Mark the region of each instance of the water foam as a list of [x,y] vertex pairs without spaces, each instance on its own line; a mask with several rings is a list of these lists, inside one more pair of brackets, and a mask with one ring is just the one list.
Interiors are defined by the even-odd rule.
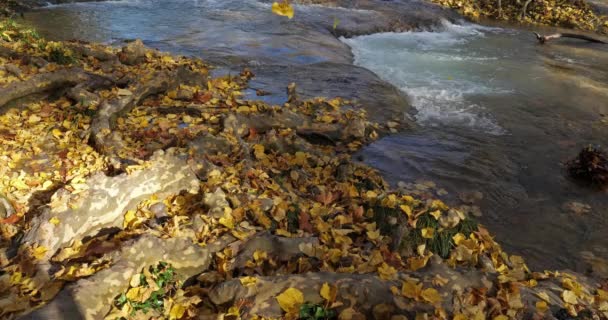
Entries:
[[475,70],[487,68],[499,57],[476,53],[468,47],[470,43],[484,37],[486,33],[500,32],[500,29],[468,24],[458,25],[445,21],[430,31],[395,33],[382,33],[341,40],[352,48],[356,64],[368,68],[406,93],[417,111],[415,117],[419,123],[430,126],[449,125],[467,127],[493,134],[504,134],[503,130],[483,106],[470,100],[470,96],[501,94],[509,91],[493,85],[491,81],[478,74]]

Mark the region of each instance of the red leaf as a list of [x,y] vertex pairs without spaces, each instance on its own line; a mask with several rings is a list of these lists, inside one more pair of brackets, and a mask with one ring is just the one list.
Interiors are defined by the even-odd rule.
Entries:
[[195,93],[193,99],[193,100],[198,102],[201,103],[205,103],[212,99],[212,94],[208,91],[203,94],[202,94],[199,92]]
[[313,233],[313,227],[310,222],[310,216],[307,212],[303,211],[301,211],[299,215],[299,226],[301,230],[311,233]]

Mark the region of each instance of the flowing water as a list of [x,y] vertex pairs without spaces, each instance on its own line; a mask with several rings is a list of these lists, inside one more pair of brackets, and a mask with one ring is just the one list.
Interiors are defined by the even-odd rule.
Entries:
[[[577,268],[581,251],[591,251],[594,255],[606,257],[608,253],[608,194],[582,188],[566,178],[562,164],[574,156],[585,144],[608,144],[607,127],[602,116],[608,112],[608,52],[600,46],[569,41],[543,46],[538,46],[530,32],[477,26],[445,24],[434,32],[384,33],[342,40],[353,48],[355,63],[370,69],[408,94],[417,112],[414,116],[422,128],[416,132],[390,136],[367,148],[363,153],[369,163],[387,173],[387,178],[394,183],[400,180],[427,179],[437,182],[453,194],[464,191],[480,191],[485,195],[482,202],[483,220],[510,251],[522,254],[535,266]],[[578,215],[562,208],[565,204],[574,201],[592,206],[590,212]]]
[[[337,41],[321,29],[300,27],[306,22],[272,18],[268,4],[254,1],[180,1],[136,0],[55,6],[27,14],[27,18],[47,36],[57,39],[77,38],[112,43],[123,39],[142,38],[149,45],[174,52],[197,55],[219,63],[272,64],[306,64],[324,61],[352,62],[369,69],[407,94],[415,110],[411,115],[419,125],[415,130],[388,136],[364,149],[361,154],[366,161],[382,171],[391,183],[421,179],[431,180],[448,191],[447,200],[455,200],[460,191],[481,191],[484,195],[480,205],[484,214],[480,219],[511,252],[521,254],[535,268],[585,268],[580,262],[581,251],[588,251],[599,257],[608,258],[608,194],[583,188],[566,178],[562,164],[587,144],[608,144],[608,61],[608,50],[598,45],[566,40],[543,46],[538,45],[529,31],[442,22],[428,32],[380,33]],[[588,204],[591,209],[582,215],[564,209],[563,205],[572,201]],[[298,7],[295,12],[313,17],[325,9],[317,7]]]

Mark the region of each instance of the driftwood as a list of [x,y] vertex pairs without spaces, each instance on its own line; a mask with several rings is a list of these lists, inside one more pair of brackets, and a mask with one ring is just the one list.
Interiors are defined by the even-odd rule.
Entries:
[[534,32],[535,35],[540,44],[544,44],[548,41],[561,38],[571,38],[584,40],[595,43],[608,44],[608,42],[599,39],[584,35],[580,34],[566,33],[559,33],[548,35],[541,35],[538,33]]

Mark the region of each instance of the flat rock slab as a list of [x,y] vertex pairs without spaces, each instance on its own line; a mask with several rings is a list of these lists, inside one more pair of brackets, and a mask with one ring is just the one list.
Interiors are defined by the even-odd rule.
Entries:
[[[31,227],[25,235],[22,243],[32,245],[36,244],[47,249],[43,261],[48,260],[61,248],[89,236],[93,236],[103,228],[123,228],[124,215],[127,210],[134,208],[137,204],[155,194],[160,196],[178,193],[183,190],[198,191],[198,180],[184,160],[175,156],[169,152],[158,152],[151,159],[152,166],[133,173],[111,177],[98,173],[87,180],[83,191],[76,194],[55,195],[55,201],[38,216],[33,218],[31,222]],[[51,222],[55,217],[60,222],[56,224]]]
[[230,236],[225,236],[218,241],[203,248],[196,244],[192,244],[192,239],[186,238],[161,239],[147,235],[136,240],[125,243],[121,251],[113,253],[111,257],[116,263],[109,268],[99,272],[88,278],[82,279],[67,286],[47,305],[19,319],[68,319],[72,320],[87,319],[103,319],[110,309],[111,304],[116,296],[128,289],[131,277],[140,272],[145,267],[156,264],[161,261],[170,263],[176,270],[176,274],[181,281],[185,280],[207,269],[212,259],[212,254],[224,248],[237,239]]

